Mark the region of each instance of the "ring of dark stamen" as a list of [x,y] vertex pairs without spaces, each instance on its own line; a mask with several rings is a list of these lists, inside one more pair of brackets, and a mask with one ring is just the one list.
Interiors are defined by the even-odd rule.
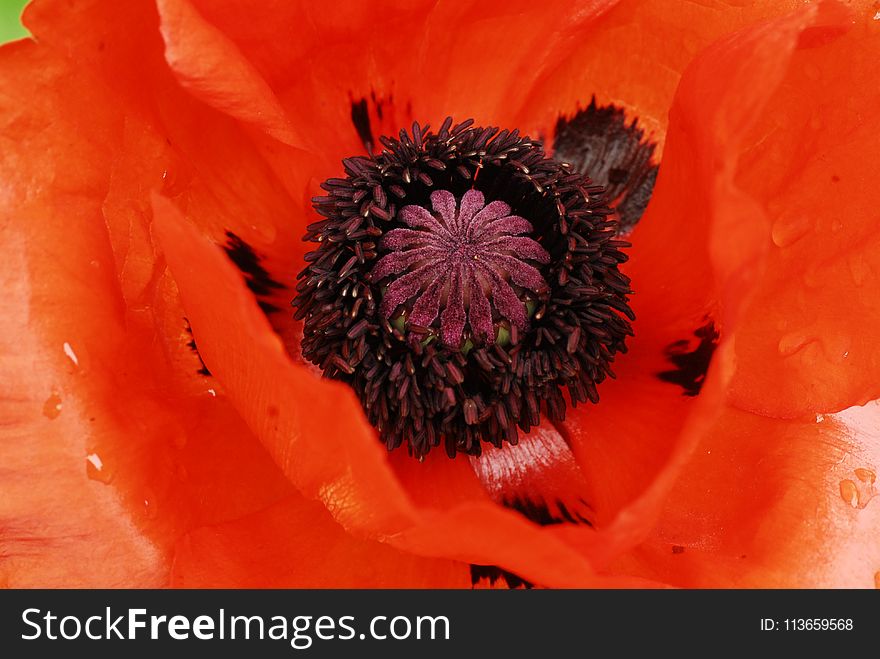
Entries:
[[[448,118],[436,134],[414,123],[412,135],[402,130],[398,139],[381,138],[382,154],[343,160],[346,177],[330,179],[321,185],[328,194],[312,200],[321,220],[309,225],[305,239],[319,244],[306,258],[308,265],[298,277],[295,317],[304,320],[303,355],[330,377],[348,382],[361,400],[368,418],[390,450],[404,444],[418,458],[442,443],[451,458],[458,452],[479,455],[483,440],[497,446],[516,442],[519,433],[539,424],[542,413],[555,422],[565,417],[565,389],[573,404],[598,401],[597,385],[610,375],[615,353],[624,352],[634,316],[628,305],[629,279],[618,270],[627,257],[620,249],[628,244],[615,238],[616,222],[601,197],[602,190],[566,165],[545,157],[541,144],[512,131],[475,127],[470,120],[454,126]],[[394,327],[379,311],[382,291],[367,276],[378,258],[381,235],[401,224],[395,219],[401,206],[415,204],[430,208],[429,193],[444,188],[459,198],[472,187],[483,192],[487,201],[501,199],[536,228],[533,236],[553,257],[540,271],[552,290],[533,311],[530,332],[513,336],[508,344],[477,345],[467,352],[424,339],[416,329]]]

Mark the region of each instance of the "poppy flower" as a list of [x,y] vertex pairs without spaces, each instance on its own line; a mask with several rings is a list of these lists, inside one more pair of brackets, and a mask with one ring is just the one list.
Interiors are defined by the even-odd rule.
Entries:
[[[875,231],[879,195],[868,164],[877,156],[879,8],[867,2],[838,3],[502,2],[280,3],[195,0],[36,0],[23,15],[32,38],[3,46],[0,55],[3,178],[3,466],[0,473],[0,583],[7,586],[420,587],[873,586],[880,578],[875,474],[880,458],[878,358],[880,243]],[[482,369],[489,385],[468,396],[446,382],[473,376],[478,360],[517,352],[535,357],[542,389],[514,369],[496,378],[500,361]],[[453,367],[405,386],[406,354],[444,353]],[[354,269],[371,296],[369,323],[332,314],[358,297],[341,283]],[[396,229],[352,239],[353,261],[308,241],[392,224]],[[398,375],[377,383],[384,338],[397,340]],[[488,266],[460,259],[456,239]],[[363,192],[380,164],[391,177]],[[604,196],[576,173],[608,188]]]

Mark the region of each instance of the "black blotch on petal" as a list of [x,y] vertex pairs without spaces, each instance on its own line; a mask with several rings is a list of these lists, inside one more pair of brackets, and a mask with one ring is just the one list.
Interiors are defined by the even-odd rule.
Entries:
[[266,315],[279,311],[280,308],[269,302],[260,298],[270,295],[275,290],[284,289],[284,285],[274,280],[261,263],[261,259],[256,253],[251,246],[234,233],[226,231],[227,242],[224,248],[227,255],[243,274],[248,288],[256,295],[259,306]]
[[522,588],[527,589],[532,589],[535,585],[515,574],[495,566],[480,565],[472,564],[470,567],[472,586],[476,586],[483,580],[488,580],[491,585],[502,582],[512,589]]
[[698,341],[697,345],[693,348],[693,341],[683,340],[674,342],[665,349],[664,354],[676,368],[661,372],[656,375],[660,380],[681,386],[684,390],[682,395],[691,396],[697,396],[702,388],[710,363],[718,343],[719,335],[712,320],[708,320],[706,324],[697,329],[694,334]]
[[594,96],[589,106],[569,118],[561,116],[557,121],[553,146],[554,158],[558,161],[571,163],[578,173],[589,175],[593,183],[606,187],[606,202],[619,213],[621,233],[629,233],[640,219],[650,199],[656,179],[658,167],[652,160],[656,145],[646,137],[636,118],[628,124],[624,109],[612,105],[598,106]]
[[190,335],[191,339],[187,344],[187,345],[195,354],[201,367],[197,371],[198,375],[209,376],[212,374],[203,361],[198,350],[192,331],[191,327],[187,318],[184,318],[186,332]]
[[[543,501],[538,501],[518,497],[502,501],[504,506],[517,511],[530,520],[540,525],[545,526],[569,523],[574,524],[584,524],[592,527],[592,522],[582,513],[565,505],[562,501],[556,500],[550,505]],[[579,507],[590,508],[584,500],[577,501]]]
[[371,98],[375,106],[378,119],[381,121],[384,116],[384,109],[386,102],[390,105],[393,104],[393,94],[389,94],[387,101],[385,98],[377,96],[375,90],[371,90]]
[[[537,501],[520,497],[505,499],[502,503],[505,507],[515,510],[533,522],[543,526],[563,524],[593,525],[586,516],[557,500],[550,504],[543,501]],[[521,588],[532,589],[534,584],[508,571],[496,566],[480,565],[471,565],[471,575],[472,585],[476,585],[482,580],[487,579],[492,586],[501,581],[512,589]],[[590,508],[582,499],[577,502],[578,507]]]
[[[372,154],[375,141],[372,131],[367,100],[366,98],[362,98],[358,101],[351,100],[351,120],[362,142],[368,153]],[[377,107],[377,111],[381,112],[381,107]]]

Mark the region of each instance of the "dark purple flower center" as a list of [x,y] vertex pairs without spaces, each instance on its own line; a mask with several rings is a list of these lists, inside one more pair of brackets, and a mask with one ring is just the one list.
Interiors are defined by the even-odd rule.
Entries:
[[539,142],[512,130],[474,126],[471,120],[456,124],[448,117],[436,132],[417,123],[396,138],[380,137],[381,152],[343,160],[344,178],[330,178],[321,185],[326,194],[312,200],[319,218],[308,227],[305,239],[315,243],[297,283],[296,318],[303,320],[302,354],[328,376],[349,383],[388,450],[403,445],[417,458],[442,445],[450,458],[461,452],[479,456],[483,444],[513,444],[545,417],[553,422],[564,420],[567,406],[599,401],[597,386],[613,373],[612,364],[632,334],[629,279],[620,270],[628,243],[617,238],[618,224],[601,196],[602,188],[567,164],[550,159]]
[[426,328],[432,327],[439,316],[439,333],[444,344],[460,348],[466,338],[465,328],[469,324],[471,337],[478,341],[494,341],[496,334],[495,322],[505,319],[522,332],[529,326],[526,305],[516,288],[542,295],[549,289],[538,268],[526,262],[549,263],[550,257],[546,250],[526,234],[534,230],[530,222],[511,213],[510,205],[502,201],[485,202],[483,192],[468,189],[457,204],[453,193],[440,189],[430,195],[433,213],[419,205],[409,205],[402,208],[398,217],[408,228],[392,229],[383,238],[379,247],[389,252],[376,263],[370,274],[374,282],[406,273],[392,279],[385,290],[379,312],[389,319],[403,306],[407,324]]

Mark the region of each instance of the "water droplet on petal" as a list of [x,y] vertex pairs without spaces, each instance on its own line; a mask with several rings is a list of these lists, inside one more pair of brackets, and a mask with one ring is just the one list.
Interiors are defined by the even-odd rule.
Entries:
[[64,354],[72,361],[75,366],[79,366],[79,360],[70,343],[64,341],[63,348]]
[[847,479],[840,481],[839,485],[841,498],[854,508],[859,507],[859,497],[858,488],[852,480]]
[[816,423],[820,423],[824,421],[825,418],[823,414],[816,414],[815,421],[816,419]]
[[148,491],[143,501],[143,506],[144,514],[147,519],[154,519],[158,513],[155,497],[152,491]]
[[50,419],[55,419],[60,415],[62,408],[62,402],[60,396],[56,393],[52,393],[45,402],[43,408],[43,415]]
[[164,196],[175,197],[179,195],[185,187],[186,183],[186,177],[181,175],[178,170],[172,170],[164,169],[161,178],[161,191]]
[[876,480],[876,476],[875,472],[869,469],[865,468],[858,468],[854,470],[854,472],[857,478],[861,481],[868,484],[873,485]]
[[100,472],[103,467],[103,463],[99,456],[95,453],[92,453],[86,456],[87,461],[96,471]]
[[798,215],[786,216],[780,217],[773,225],[771,231],[771,237],[774,243],[779,247],[786,247],[791,245],[799,240],[809,233],[811,227],[811,223],[809,218],[799,214]]
[[848,357],[851,340],[850,336],[844,334],[839,332],[827,332],[818,340],[824,353],[829,362],[838,364]]
[[92,452],[86,456],[86,470],[88,478],[107,484],[111,482],[112,478],[112,473],[97,453]]

